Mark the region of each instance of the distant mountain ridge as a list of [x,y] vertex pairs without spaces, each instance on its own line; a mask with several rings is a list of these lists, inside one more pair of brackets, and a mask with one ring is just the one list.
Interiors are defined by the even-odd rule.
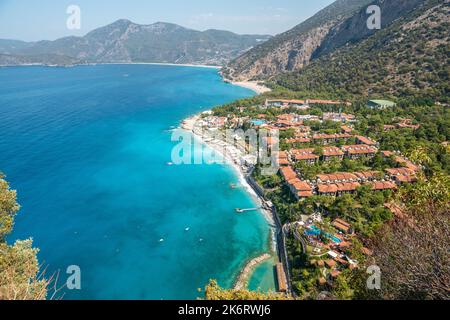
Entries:
[[224,65],[232,59],[264,41],[271,39],[270,35],[239,35],[231,32],[219,30],[207,30],[203,32],[185,28],[175,24],[160,22],[148,25],[136,24],[128,20],[122,19],[111,24],[94,30],[82,37],[67,37],[51,41],[41,41],[29,43],[15,40],[0,40],[0,65],[19,64],[24,61],[31,63],[57,64],[65,61],[69,63],[128,63],[132,62],[165,63],[181,63],[216,65]]

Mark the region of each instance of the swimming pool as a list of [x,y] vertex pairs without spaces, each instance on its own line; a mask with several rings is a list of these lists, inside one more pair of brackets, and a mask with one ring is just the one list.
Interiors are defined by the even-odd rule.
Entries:
[[260,126],[266,124],[266,121],[264,120],[252,120],[251,123],[256,126]]
[[[310,226],[309,229],[305,230],[304,234],[307,236],[319,236],[322,232],[317,226],[313,225],[314,226]],[[338,244],[342,242],[342,240],[335,236],[328,233],[324,233],[326,237],[333,241],[333,242]]]

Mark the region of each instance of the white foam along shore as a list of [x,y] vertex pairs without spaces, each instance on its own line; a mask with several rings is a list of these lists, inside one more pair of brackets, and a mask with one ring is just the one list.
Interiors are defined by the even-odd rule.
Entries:
[[261,208],[258,212],[261,212],[268,223],[271,227],[271,232],[270,236],[272,241],[271,243],[270,254],[267,252],[247,263],[245,267],[241,271],[237,277],[234,287],[236,289],[244,289],[257,266],[267,260],[272,258],[272,256],[276,250],[277,244],[276,235],[274,227],[276,224],[271,210],[265,209],[262,205],[264,201],[247,181],[245,174],[246,174],[241,166],[235,162],[233,158],[226,150],[232,146],[223,141],[224,146],[220,146],[211,142],[207,141],[200,135],[195,132],[195,125],[200,119],[202,115],[198,114],[184,120],[181,125],[181,129],[191,132],[194,138],[219,154],[220,158],[224,160],[225,164],[230,165],[234,170],[239,178],[240,183]]
[[[202,136],[197,134],[194,129],[196,123],[201,117],[200,115],[196,115],[186,119],[182,123],[181,128],[188,131],[192,133],[195,139],[196,139],[201,143],[207,146],[216,152],[224,162],[224,164],[230,165],[238,175],[239,182],[252,197],[256,201],[259,206],[262,206],[264,200],[260,198],[257,192],[253,188],[247,181],[245,175],[246,174],[241,166],[235,162],[231,154],[223,151],[234,147],[224,141],[220,141],[225,144],[222,146],[216,144],[205,140]],[[263,208],[260,210],[269,224],[274,225],[275,223],[272,212]]]

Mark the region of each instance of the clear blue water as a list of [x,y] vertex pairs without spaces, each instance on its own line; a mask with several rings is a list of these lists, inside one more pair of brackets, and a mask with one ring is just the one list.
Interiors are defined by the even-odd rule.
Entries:
[[100,65],[69,68],[21,67],[0,69],[0,170],[5,173],[13,188],[18,190],[18,199],[22,208],[16,220],[15,230],[9,241],[31,237],[40,249],[39,259],[48,269],[48,274],[61,269],[61,282],[66,280],[65,270],[70,265],[80,265],[82,276],[82,291],[65,291],[65,299],[195,299],[200,295],[197,289],[203,287],[212,277],[225,287],[231,286],[235,277],[247,259],[267,251],[269,228],[261,214],[236,215],[234,207],[255,207],[254,201],[241,189],[230,189],[229,184],[238,182],[232,168],[216,165],[184,166],[166,166],[170,160],[172,147],[170,128],[178,125],[183,118],[216,105],[252,95],[252,91],[224,83],[214,69],[141,65]]
[[275,265],[276,263],[274,259],[269,259],[256,267],[253,273],[250,278],[248,286],[249,289],[255,291],[267,292],[271,291],[275,291],[276,286],[275,281]]

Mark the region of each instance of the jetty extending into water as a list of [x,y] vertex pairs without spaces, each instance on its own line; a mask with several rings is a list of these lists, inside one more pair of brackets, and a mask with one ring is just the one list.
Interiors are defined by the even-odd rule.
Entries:
[[243,213],[248,212],[257,211],[263,208],[260,207],[258,208],[253,208],[243,209],[237,208],[235,209],[237,213]]

